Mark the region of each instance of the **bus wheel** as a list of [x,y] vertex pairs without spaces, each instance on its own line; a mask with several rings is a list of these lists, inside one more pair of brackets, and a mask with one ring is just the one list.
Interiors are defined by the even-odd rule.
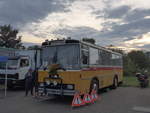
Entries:
[[91,94],[92,90],[96,90],[96,93],[98,93],[99,89],[99,83],[97,79],[93,79],[91,82],[90,88],[90,92]]
[[113,82],[112,89],[116,89],[118,86],[118,78],[116,77],[114,77]]

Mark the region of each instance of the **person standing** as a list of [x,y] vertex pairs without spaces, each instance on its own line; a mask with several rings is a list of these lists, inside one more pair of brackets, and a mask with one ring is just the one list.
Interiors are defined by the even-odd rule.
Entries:
[[32,80],[33,78],[33,86],[35,97],[37,96],[38,92],[38,68],[36,68],[32,75],[33,76]]
[[32,96],[33,96],[33,83],[34,85],[33,81],[33,77],[32,72],[33,74],[31,67],[25,77],[25,96],[28,96],[28,92],[30,91]]

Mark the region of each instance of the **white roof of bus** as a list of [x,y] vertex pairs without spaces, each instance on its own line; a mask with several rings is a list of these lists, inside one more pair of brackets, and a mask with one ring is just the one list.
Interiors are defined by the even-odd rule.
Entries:
[[[122,56],[122,54],[117,52],[116,52],[106,48],[95,44],[91,44],[92,43],[84,42],[84,41],[76,40],[76,41],[79,41],[79,43],[85,44],[85,45],[91,46],[91,47],[98,48],[98,49],[101,49]],[[62,44],[59,45],[64,45],[64,44],[76,44],[76,43],[66,43],[64,42],[65,40],[53,40],[49,42],[62,41]],[[49,47],[49,46],[55,46],[55,45],[45,45],[43,46],[45,48],[45,47]],[[69,40],[74,40],[74,39],[69,39]],[[67,39],[66,39],[67,40]]]

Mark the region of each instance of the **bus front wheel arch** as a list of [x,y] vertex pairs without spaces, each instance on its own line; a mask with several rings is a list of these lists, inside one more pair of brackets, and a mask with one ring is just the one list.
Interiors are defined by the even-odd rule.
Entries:
[[97,78],[93,78],[91,81],[90,88],[90,92],[91,94],[92,90],[96,90],[97,94],[99,90],[99,82]]
[[118,76],[116,74],[113,79],[112,89],[116,89],[118,86]]

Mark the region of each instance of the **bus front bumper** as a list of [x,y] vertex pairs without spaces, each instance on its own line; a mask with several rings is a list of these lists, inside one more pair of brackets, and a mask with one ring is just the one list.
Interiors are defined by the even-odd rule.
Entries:
[[73,96],[74,95],[76,91],[74,90],[66,90],[62,89],[64,90],[59,89],[55,89],[45,88],[47,89],[42,88],[38,88],[38,93],[42,95],[47,95],[48,96],[53,95],[57,95],[64,96],[62,95],[69,96]]

